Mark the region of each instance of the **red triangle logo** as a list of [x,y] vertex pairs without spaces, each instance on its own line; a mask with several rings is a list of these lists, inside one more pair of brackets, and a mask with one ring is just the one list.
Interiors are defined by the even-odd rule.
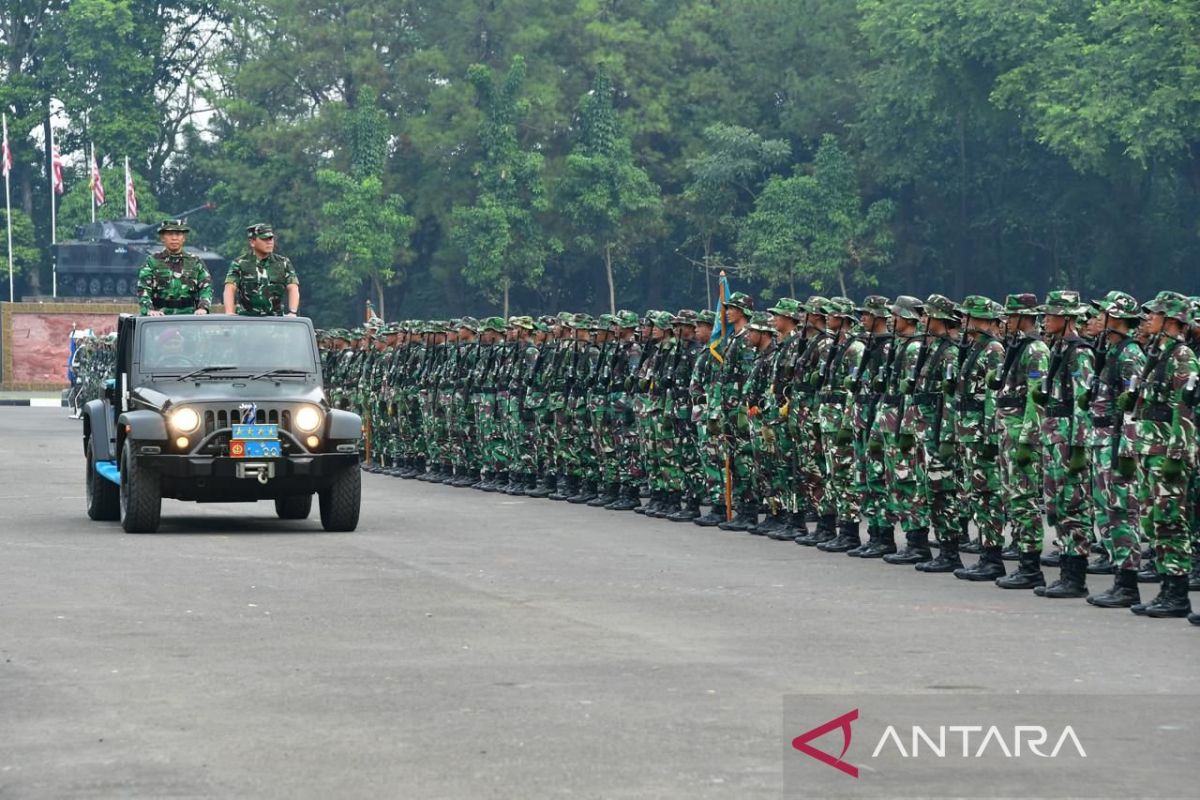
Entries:
[[[859,718],[859,709],[854,709],[800,735],[792,740],[793,748],[807,755],[841,771],[854,778],[859,778],[859,768],[842,760],[850,745],[852,736],[851,723]],[[843,746],[840,754],[836,757],[810,746],[809,742],[822,736],[836,729],[841,729],[843,737]]]

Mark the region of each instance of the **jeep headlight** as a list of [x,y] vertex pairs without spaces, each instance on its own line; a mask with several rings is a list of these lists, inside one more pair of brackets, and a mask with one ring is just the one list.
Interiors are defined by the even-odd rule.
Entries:
[[320,426],[322,421],[322,417],[320,413],[315,407],[309,406],[304,406],[295,413],[294,420],[295,427],[300,431],[306,433],[311,433],[317,430]]
[[172,411],[169,416],[169,422],[171,427],[178,432],[189,433],[196,431],[200,426],[200,416],[193,408],[183,407]]

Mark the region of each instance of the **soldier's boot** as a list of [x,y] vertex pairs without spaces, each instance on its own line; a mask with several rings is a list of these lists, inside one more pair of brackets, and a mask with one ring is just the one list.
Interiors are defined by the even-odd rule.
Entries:
[[614,502],[618,496],[620,485],[616,482],[607,482],[603,484],[602,491],[595,497],[585,504],[590,507],[605,507]]
[[492,493],[501,491],[508,480],[508,471],[496,470],[493,474],[493,478],[480,487],[482,491]]
[[726,520],[726,508],[724,503],[713,504],[710,511],[694,520],[694,524],[701,527],[716,527]]
[[821,543],[833,540],[837,536],[836,523],[836,515],[823,514],[819,516],[816,525],[811,533],[802,536],[798,536],[794,539],[795,543],[805,546],[815,546]]
[[419,462],[419,468],[415,477],[418,480],[426,482],[432,479],[432,469],[433,465],[428,464],[424,458],[421,458]]
[[1192,613],[1187,616],[1188,622],[1194,625],[1200,626],[1200,613]]
[[767,535],[785,526],[780,513],[781,512],[768,510],[763,519],[752,529],[749,532],[754,535]]
[[860,557],[863,551],[878,541],[878,527],[874,525],[868,524],[867,529],[867,539],[859,544],[858,546],[846,551],[846,555],[850,557]]
[[680,510],[670,514],[665,518],[672,522],[692,522],[701,516],[699,496],[689,494],[684,500]]
[[753,501],[742,501],[737,504],[734,518],[729,521],[720,523],[717,527],[722,530],[736,532],[748,532],[758,524],[757,503]]
[[1057,598],[1079,598],[1088,596],[1086,581],[1087,556],[1068,554],[1062,554],[1060,573],[1059,579],[1047,586],[1034,588],[1035,594],[1046,597]]
[[928,573],[950,573],[963,567],[960,552],[961,547],[959,538],[941,540],[939,554],[931,560],[919,563],[914,566],[916,570]]
[[682,498],[682,493],[677,491],[664,492],[662,501],[658,509],[651,514],[646,515],[661,519],[667,518],[672,514],[677,513],[680,509],[680,505]]
[[976,563],[970,566],[954,570],[954,574],[956,578],[969,581],[981,582],[985,581],[991,582],[1005,575],[1005,569],[1002,554],[1002,547],[997,545],[984,547],[979,559]]
[[453,465],[451,463],[445,462],[441,464],[441,475],[439,482],[443,484],[452,484],[455,479],[455,474]]
[[969,518],[964,517],[960,519],[960,534],[958,540],[958,553],[978,554],[982,553],[982,543],[980,538],[972,539],[969,529]]
[[1159,618],[1187,617],[1191,611],[1191,607],[1188,595],[1188,575],[1168,575],[1162,577],[1162,585],[1159,595],[1150,603],[1136,605],[1130,608],[1136,615]]
[[544,470],[537,478],[535,486],[530,490],[526,492],[526,496],[539,499],[547,497],[552,491],[550,484],[550,474]]
[[606,509],[616,511],[630,511],[636,509],[640,504],[637,489],[633,484],[621,484],[617,497],[614,501],[605,506]]
[[[649,497],[649,502],[643,505],[635,506],[634,513],[641,515],[648,515],[650,511],[656,511],[661,501],[660,492],[657,490],[651,490]],[[640,499],[640,490],[639,497]]]
[[1046,584],[1040,564],[1040,554],[1036,552],[1022,552],[1019,560],[1018,567],[1006,576],[996,579],[995,584],[1001,588],[1008,589],[1032,589]]
[[559,474],[557,489],[547,497],[554,501],[564,501],[578,493],[580,480],[577,476]]
[[786,537],[784,540],[794,541],[799,538],[809,536],[809,530],[805,511],[801,510],[789,514],[789,524],[787,529],[779,531],[777,535]]
[[860,521],[842,520],[837,523],[837,534],[834,539],[817,544],[817,548],[823,552],[844,553],[861,546]]
[[529,493],[538,487],[539,476],[537,472],[524,473],[524,491],[526,497]]
[[859,553],[857,557],[867,559],[874,559],[897,553],[897,548],[895,541],[895,532],[893,523],[882,526],[877,526],[875,541],[866,545]]
[[1056,548],[1049,553],[1041,556],[1040,561],[1041,565],[1045,567],[1061,567],[1064,555],[1061,550]]
[[401,457],[395,470],[395,476],[406,479],[412,477],[413,463],[413,459],[406,457]]
[[1018,547],[1015,536],[1010,541],[1008,545],[1003,548],[1002,553],[1002,557],[1004,561],[1019,561],[1021,553]]
[[1156,568],[1152,549],[1149,556],[1143,555],[1140,568],[1138,574],[1138,579],[1139,583],[1160,583],[1161,577]]
[[1100,554],[1087,565],[1086,572],[1089,574],[1113,574],[1116,570],[1116,566],[1110,557],[1109,553],[1106,549],[1102,549]]
[[1087,597],[1087,602],[1095,606],[1105,608],[1129,608],[1141,602],[1139,585],[1137,579],[1137,573],[1133,570],[1118,570],[1115,575],[1113,586],[1105,592],[1092,594]]
[[[771,539],[777,541],[792,541],[803,531],[803,517],[795,512],[781,512],[780,517],[780,526],[766,534]],[[802,526],[801,530],[794,527],[798,522]]]
[[519,472],[515,474],[515,478],[513,482],[513,488],[507,493],[513,496],[526,496],[533,483],[533,478],[532,473]]
[[927,527],[905,532],[906,544],[904,548],[896,553],[883,556],[883,561],[890,564],[911,565],[931,560],[932,556],[929,540],[929,535]]
[[581,480],[579,489],[576,494],[568,498],[567,502],[573,504],[584,504],[593,499],[597,496],[596,487],[596,483],[589,478]]
[[1200,591],[1200,547],[1193,545],[1192,567],[1188,577],[1188,585],[1189,591]]

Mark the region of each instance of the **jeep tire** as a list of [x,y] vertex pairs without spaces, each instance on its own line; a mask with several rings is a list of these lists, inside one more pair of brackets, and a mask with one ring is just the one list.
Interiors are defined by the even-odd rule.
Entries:
[[358,465],[342,469],[334,475],[329,487],[319,492],[319,506],[321,522],[324,530],[334,532],[347,532],[355,530],[359,519],[361,496],[361,472]]
[[296,494],[275,498],[274,503],[277,516],[283,520],[303,520],[309,517],[312,505],[312,493]]
[[119,487],[96,472],[93,448],[93,440],[90,435],[85,444],[86,462],[85,491],[87,504],[87,512],[90,519],[100,521],[115,521],[120,519],[120,500]]
[[156,470],[141,463],[133,455],[133,448],[129,440],[125,440],[122,451],[120,466],[120,507],[122,528],[128,533],[155,533],[159,527],[161,510],[161,479]]

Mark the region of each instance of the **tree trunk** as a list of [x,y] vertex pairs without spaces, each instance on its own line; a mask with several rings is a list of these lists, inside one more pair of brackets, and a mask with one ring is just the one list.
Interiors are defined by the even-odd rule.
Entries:
[[710,262],[711,254],[711,236],[706,236],[704,242],[704,251],[703,262],[705,281],[707,304],[706,308],[715,308],[711,283],[711,266]]
[[510,296],[510,282],[506,279],[503,284],[504,289],[503,294],[503,316],[506,322],[509,316]]
[[844,275],[842,270],[838,270],[838,280],[842,296],[848,297],[848,295],[844,279]]
[[386,321],[386,315],[385,302],[382,284],[376,275],[372,275],[371,279],[378,301],[378,309],[377,313],[381,320]]
[[610,306],[610,313],[615,315],[616,311],[615,302],[615,289],[611,253],[613,245],[610,243],[605,244],[605,262],[609,296]]

